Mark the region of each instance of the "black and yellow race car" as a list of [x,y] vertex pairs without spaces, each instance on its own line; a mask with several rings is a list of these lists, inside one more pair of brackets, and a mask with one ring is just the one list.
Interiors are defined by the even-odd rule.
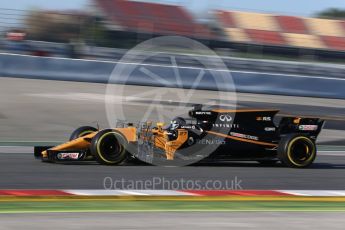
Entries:
[[88,126],[80,127],[72,133],[69,141],[57,146],[35,146],[35,156],[46,162],[59,162],[95,160],[101,164],[112,165],[122,165],[131,161],[143,161],[151,164],[168,165],[186,165],[198,162],[223,162],[237,160],[243,161],[247,160],[259,162],[266,165],[274,164],[279,161],[288,167],[303,168],[310,166],[316,158],[317,150],[315,142],[324,124],[324,120],[318,118],[296,117],[290,117],[274,118],[280,110],[252,109],[239,110],[217,109],[205,109],[200,105],[195,105],[193,109],[189,111],[187,118],[180,117],[174,118],[167,127],[163,123],[141,122],[137,124],[129,123],[121,123],[114,128],[101,130]]

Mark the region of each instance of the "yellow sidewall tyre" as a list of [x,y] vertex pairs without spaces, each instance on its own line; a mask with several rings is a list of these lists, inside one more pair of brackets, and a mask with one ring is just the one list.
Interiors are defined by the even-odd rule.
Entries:
[[279,144],[278,151],[278,157],[285,166],[296,168],[305,168],[310,166],[314,161],[316,157],[317,150],[316,145],[314,141],[308,137],[302,134],[292,134],[290,135],[284,136],[281,140]]
[[106,129],[101,131],[97,133],[95,137],[92,139],[90,148],[92,155],[94,155],[96,159],[100,164],[109,165],[122,165],[127,161],[128,157],[128,152],[126,151],[128,143],[126,139],[122,134],[115,130],[110,129]]
[[90,126],[84,126],[80,127],[74,131],[71,135],[69,140],[71,141],[83,136],[87,135],[94,132],[99,131],[95,128]]

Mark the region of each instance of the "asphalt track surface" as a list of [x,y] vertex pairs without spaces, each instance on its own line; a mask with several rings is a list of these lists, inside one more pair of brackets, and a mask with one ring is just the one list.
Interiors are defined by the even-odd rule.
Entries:
[[168,122],[176,115],[186,114],[192,104],[198,103],[232,108],[237,104],[237,108],[273,108],[281,110],[280,115],[300,115],[322,117],[328,120],[325,127],[319,138],[319,143],[326,144],[345,145],[345,100],[268,95],[238,93],[236,98],[233,93],[199,90],[191,91],[184,89],[158,88],[141,86],[115,85],[109,97],[113,99],[115,111],[113,115],[107,119],[105,102],[106,84],[71,82],[28,79],[5,78],[1,77],[0,82],[0,142],[9,141],[34,141],[38,142],[49,141],[63,141],[67,140],[72,131],[83,125],[98,125],[102,128],[108,128],[115,119],[125,119],[132,122],[138,121],[144,118],[149,107],[153,109],[147,119],[154,120],[163,120]]
[[264,167],[255,162],[233,162],[225,164],[205,165],[178,167],[163,167],[143,165],[111,166],[100,165],[94,162],[88,162],[69,164],[61,164],[43,163],[39,160],[34,159],[31,147],[1,147],[0,152],[0,176],[0,189],[7,189],[121,189],[243,189],[270,189],[321,190],[325,189],[332,190],[345,190],[345,151],[320,152],[318,158],[311,168],[305,169],[298,169],[286,168],[279,164],[269,167]]
[[[205,182],[218,180],[221,185],[231,189],[232,184],[241,181],[240,186],[234,189],[345,189],[344,181],[345,175],[345,152],[337,152],[336,154],[320,155],[312,168],[303,170],[284,168],[279,165],[272,167],[262,167],[255,163],[233,163],[221,165],[193,166],[177,168],[146,166],[133,166],[113,167],[103,166],[90,162],[72,165],[50,164],[45,164],[33,159],[32,152],[19,148],[15,150],[0,149],[0,185],[1,189],[45,189],[49,188],[66,189],[103,189],[105,177],[111,178],[111,182],[125,180],[125,186],[117,184],[115,189],[134,189],[126,187],[137,181],[151,181],[155,179],[161,182],[151,189],[181,189],[186,188],[181,180],[200,181],[201,189],[207,189]],[[106,116],[105,97],[106,85],[102,84],[39,80],[7,78],[1,78],[0,91],[0,142],[33,141],[44,144],[44,141],[65,141],[74,129],[83,125],[94,125],[99,124],[102,129],[110,126]],[[153,111],[149,119],[155,120],[161,117],[167,121],[176,115],[187,112],[189,106],[195,103],[199,103],[211,105],[218,104],[224,107],[232,108],[236,101],[233,94],[223,94],[213,91],[196,91],[189,94],[183,89],[158,89],[150,87],[134,86],[118,86],[111,96],[117,103],[115,107],[117,111],[122,111],[128,121],[137,121],[143,117],[143,113],[150,105],[158,105],[158,108],[164,107],[164,114]],[[322,116],[328,121],[319,139],[320,144],[345,145],[345,100],[340,100],[266,95],[242,94],[237,94],[238,108],[274,108],[281,109],[281,115],[292,114],[297,115]],[[151,93],[157,90],[161,93],[159,98],[154,98]],[[177,179],[177,184],[171,185]],[[209,184],[213,190],[214,185]]]
[[47,229],[48,225],[50,230],[66,227],[70,229],[124,229],[146,229],[150,230],[159,229],[229,229],[278,229],[287,230],[292,228],[301,230],[314,229],[318,229],[322,230],[327,229],[343,229],[345,222],[344,217],[345,213],[309,212],[189,212],[175,213],[163,212],[145,213],[132,212],[128,213],[58,213],[36,214],[0,214],[0,230],[4,229]]

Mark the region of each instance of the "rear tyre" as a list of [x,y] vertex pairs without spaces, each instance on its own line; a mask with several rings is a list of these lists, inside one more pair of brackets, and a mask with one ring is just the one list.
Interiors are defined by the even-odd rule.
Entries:
[[300,168],[305,168],[311,165],[314,161],[316,157],[317,148],[315,142],[308,137],[304,135],[300,134],[292,134],[286,136],[282,138],[279,144],[278,151],[278,157],[284,165],[289,167]]
[[126,139],[122,134],[115,130],[110,129],[106,129],[101,131],[97,133],[95,137],[92,139],[90,148],[92,155],[94,155],[97,161],[98,162],[105,165],[119,165],[125,163],[128,157],[128,154],[126,150],[126,147],[128,143]]
[[83,126],[81,127],[80,127],[74,131],[71,135],[69,140],[71,141],[83,136],[85,136],[93,132],[97,131],[97,129],[93,127],[89,126]]

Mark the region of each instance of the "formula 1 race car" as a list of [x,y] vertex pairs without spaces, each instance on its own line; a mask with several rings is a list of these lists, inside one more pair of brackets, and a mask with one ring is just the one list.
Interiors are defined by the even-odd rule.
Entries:
[[72,133],[69,141],[57,146],[35,146],[35,156],[43,161],[56,162],[95,160],[101,164],[112,165],[121,165],[130,161],[143,161],[151,164],[170,165],[173,161],[175,165],[186,165],[198,162],[223,162],[235,160],[246,160],[257,161],[265,165],[273,164],[279,161],[288,167],[303,168],[310,166],[315,159],[317,151],[315,142],[324,124],[323,120],[316,118],[294,117],[281,117],[275,126],[275,115],[280,111],[276,110],[247,110],[203,109],[201,105],[195,105],[193,109],[189,111],[188,118],[176,117],[167,127],[162,123],[157,123],[154,127],[152,122],[142,122],[137,124],[129,123],[120,123],[116,128],[100,130],[89,126],[80,127]]

